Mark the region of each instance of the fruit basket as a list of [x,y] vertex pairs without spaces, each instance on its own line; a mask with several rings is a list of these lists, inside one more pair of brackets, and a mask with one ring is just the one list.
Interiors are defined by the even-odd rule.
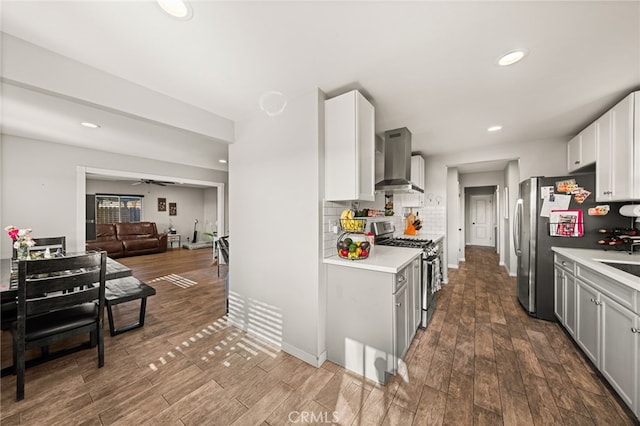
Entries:
[[370,243],[367,241],[356,241],[351,238],[348,233],[344,233],[337,241],[337,248],[338,256],[345,259],[356,260],[360,260],[368,258],[370,250]]
[[357,217],[353,210],[349,209],[342,210],[340,217],[340,227],[343,232],[365,233],[365,230],[367,221],[366,219]]
[[342,231],[350,232],[363,233],[365,230],[367,221],[364,219],[352,218],[354,219],[340,219],[340,225]]

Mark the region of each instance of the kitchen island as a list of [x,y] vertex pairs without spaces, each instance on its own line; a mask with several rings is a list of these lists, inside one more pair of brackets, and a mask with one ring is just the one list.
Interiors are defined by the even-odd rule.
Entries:
[[634,275],[640,267],[640,253],[632,254],[621,251],[551,247],[554,252],[554,313],[567,332],[635,414],[640,419],[640,276]]
[[369,258],[360,260],[349,260],[334,256],[325,258],[327,285],[327,318],[326,325],[327,359],[379,383],[386,383],[388,375],[397,373],[399,364],[416,332],[420,319],[420,286],[422,249],[375,246]]

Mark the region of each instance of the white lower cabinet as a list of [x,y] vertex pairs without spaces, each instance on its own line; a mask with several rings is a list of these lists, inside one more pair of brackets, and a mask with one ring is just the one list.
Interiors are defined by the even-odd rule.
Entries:
[[580,347],[638,418],[640,418],[640,316],[635,310],[634,299],[639,296],[636,292],[605,276],[580,264],[576,264],[575,275],[559,266],[561,257],[556,253],[554,286],[556,315],[565,328],[573,337]]
[[395,324],[394,329],[395,333],[394,352],[395,358],[399,358],[403,356],[407,349],[409,344],[408,315],[410,311],[409,308],[409,292],[407,291],[408,285],[405,283],[401,288],[397,290],[394,296],[394,312]]
[[327,265],[327,307],[326,332],[327,358],[351,371],[364,376],[379,383],[386,383],[389,374],[395,374],[398,368],[398,362],[405,354],[415,334],[417,326],[415,317],[416,305],[421,301],[416,295],[416,284],[420,279],[415,274],[415,263],[421,261],[419,256],[395,274],[345,266]]
[[564,294],[565,302],[565,318],[564,325],[571,336],[575,337],[576,333],[576,296],[577,288],[575,276],[566,273],[565,278]]
[[599,303],[599,293],[589,285],[577,279],[576,284],[576,297],[577,313],[576,332],[575,337],[578,344],[595,365],[599,367],[600,320],[598,307]]
[[600,308],[602,321],[602,346],[600,370],[604,376],[616,390],[621,398],[637,413],[637,403],[635,393],[638,374],[638,316],[606,296],[600,294],[601,300]]
[[420,325],[421,319],[421,287],[422,275],[421,270],[422,266],[422,262],[421,258],[417,258],[412,264],[413,273],[412,275],[413,301],[411,305],[413,310],[413,321],[411,329],[412,329],[414,335]]

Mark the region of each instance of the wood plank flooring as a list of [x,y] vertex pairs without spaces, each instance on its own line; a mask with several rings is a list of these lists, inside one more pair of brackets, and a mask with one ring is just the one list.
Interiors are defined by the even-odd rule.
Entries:
[[[320,368],[313,367],[226,324],[224,317],[224,267],[219,279],[209,250],[171,250],[166,253],[122,259],[141,280],[153,281],[158,294],[148,299],[147,318],[144,328],[113,337],[106,336],[106,363],[98,370],[95,351],[87,350],[26,370],[26,400],[15,402],[15,377],[9,376],[1,379],[0,418],[1,425],[27,424],[38,425],[133,425],[283,425],[287,424],[396,425],[575,425],[632,425],[635,421],[557,324],[532,319],[523,312],[514,295],[515,281],[503,271],[493,250],[469,247],[460,269],[449,271],[450,283],[443,287],[433,321],[427,330],[420,330],[408,351],[402,371],[384,386],[367,381],[328,361]],[[135,318],[137,303],[116,306],[116,320]],[[11,343],[9,334],[2,332],[2,364],[10,363]],[[162,278],[172,274],[198,283],[184,288]]]

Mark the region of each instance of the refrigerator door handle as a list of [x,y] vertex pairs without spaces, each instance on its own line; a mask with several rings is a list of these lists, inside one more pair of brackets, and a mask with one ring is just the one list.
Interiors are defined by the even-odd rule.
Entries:
[[518,256],[522,255],[521,244],[521,229],[522,225],[523,203],[523,199],[518,199],[516,203],[514,214],[513,237],[514,246],[516,255]]

